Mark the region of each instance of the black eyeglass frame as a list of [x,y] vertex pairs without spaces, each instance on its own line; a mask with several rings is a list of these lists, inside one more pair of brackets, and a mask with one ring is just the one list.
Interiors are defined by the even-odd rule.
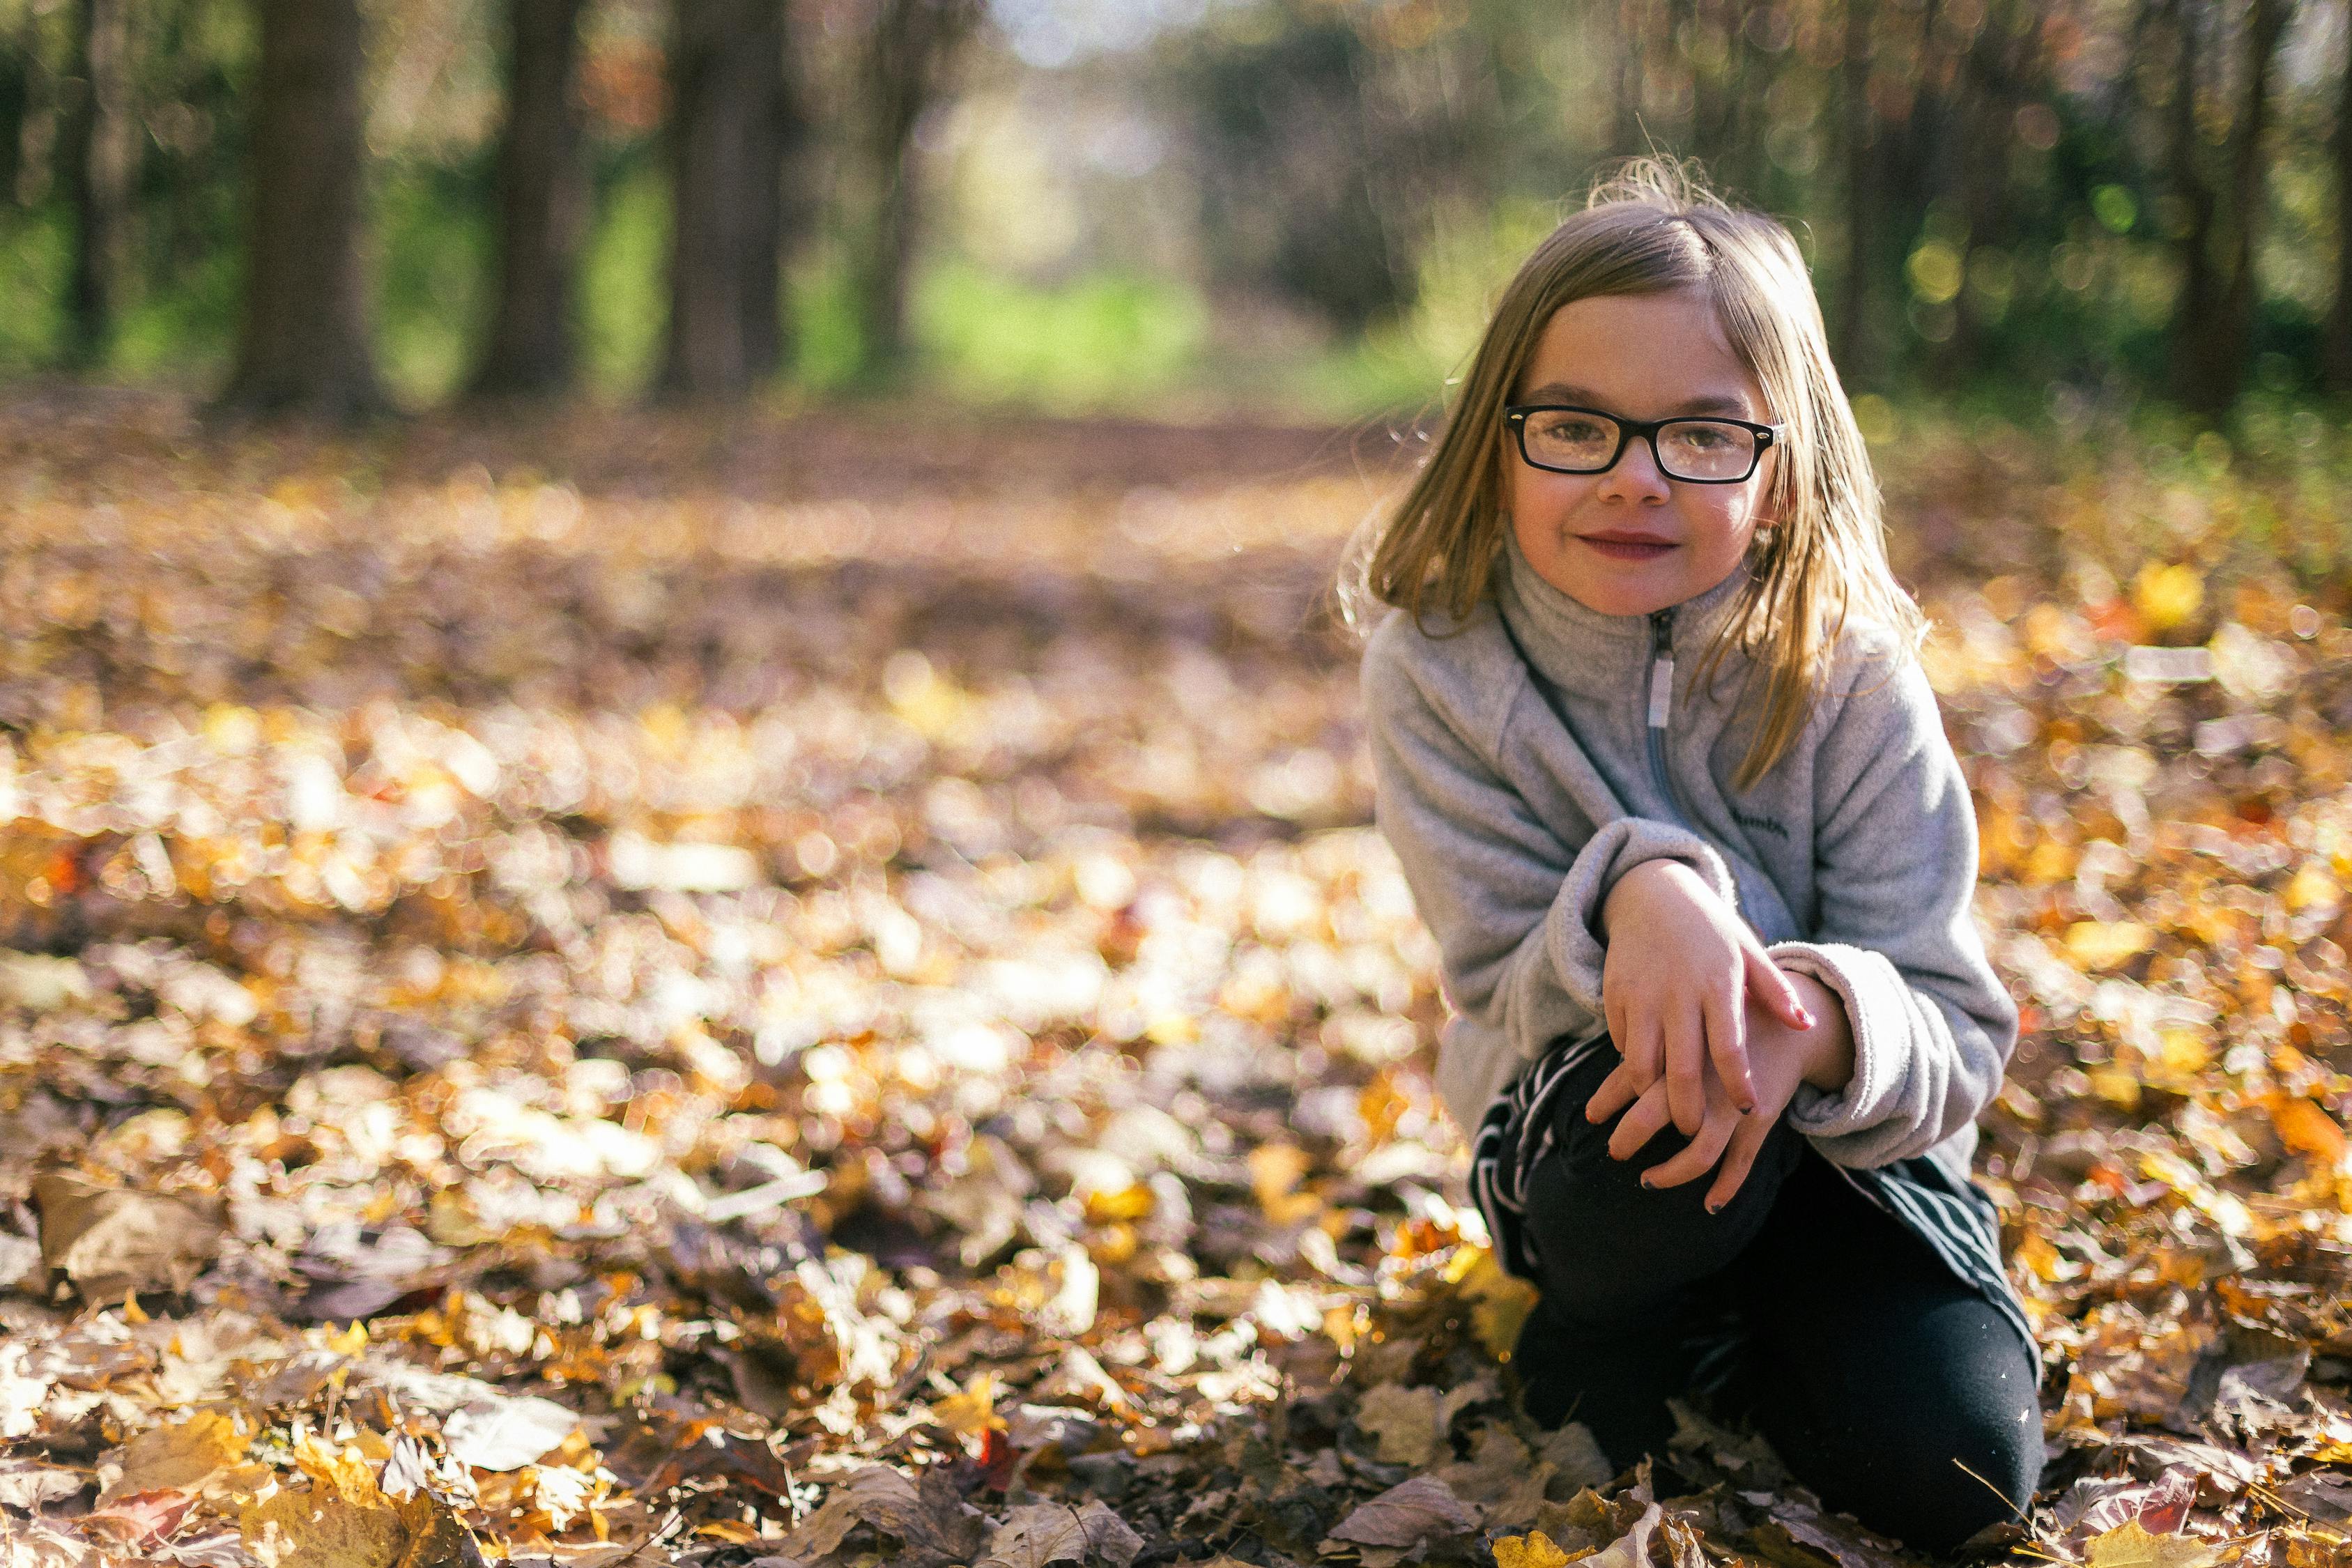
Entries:
[[[1785,436],[1785,423],[1763,424],[1726,416],[1680,416],[1654,421],[1639,421],[1585,405],[1507,405],[1503,412],[1523,461],[1542,471],[1583,475],[1604,473],[1614,468],[1633,438],[1638,437],[1648,441],[1659,473],[1677,482],[1705,484],[1741,483],[1752,477],[1768,448]],[[1735,477],[1711,479],[1687,477],[1673,471],[1664,463],[1657,444],[1658,432],[1670,426],[1699,423],[1734,426],[1748,430],[1757,439],[1748,469]],[[1613,423],[1619,431],[1619,439],[1608,460],[1597,468],[1570,468],[1535,460],[1525,445],[1527,417],[1541,412],[1570,412],[1587,414]]]

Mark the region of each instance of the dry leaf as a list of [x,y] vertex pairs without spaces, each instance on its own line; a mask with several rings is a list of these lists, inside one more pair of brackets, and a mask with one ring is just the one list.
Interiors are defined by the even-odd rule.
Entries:
[[1355,1425],[1377,1437],[1377,1457],[1384,1463],[1404,1463],[1417,1468],[1429,1465],[1444,1435],[1441,1420],[1439,1392],[1433,1388],[1385,1384],[1368,1390],[1360,1398],[1355,1416]]
[[184,1292],[203,1266],[217,1254],[226,1225],[224,1205],[217,1200],[101,1187],[79,1176],[61,1172],[44,1174],[34,1183],[34,1199],[39,1214],[42,1257],[49,1268],[63,1271],[88,1300],[118,1301],[128,1293],[161,1289]]
[[2084,1547],[2084,1560],[2090,1568],[2210,1568],[2220,1557],[2219,1549],[2210,1542],[2181,1534],[2152,1534],[2135,1518],[2089,1541]]
[[1414,1546],[1425,1541],[1465,1533],[1478,1527],[1477,1515],[1433,1476],[1414,1477],[1356,1507],[1330,1533],[1333,1540],[1362,1546],[1402,1548]]
[[1571,1560],[1570,1554],[1554,1542],[1549,1535],[1538,1531],[1524,1536],[1506,1536],[1494,1541],[1492,1547],[1497,1568],[1561,1568]]

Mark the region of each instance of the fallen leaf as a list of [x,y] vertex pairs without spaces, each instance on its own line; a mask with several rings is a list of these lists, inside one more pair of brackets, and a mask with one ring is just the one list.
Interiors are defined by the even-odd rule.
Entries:
[[785,1541],[789,1553],[809,1561],[835,1552],[854,1530],[865,1526],[902,1543],[902,1559],[921,1562],[968,1561],[982,1541],[985,1522],[978,1511],[967,1507],[940,1471],[926,1468],[916,1480],[889,1466],[869,1465],[835,1482],[820,1506]]
[[64,1272],[87,1300],[118,1301],[128,1293],[165,1289],[184,1293],[204,1266],[217,1255],[226,1226],[225,1207],[219,1200],[102,1187],[71,1173],[48,1173],[33,1183],[43,1259],[49,1268]]
[[982,1559],[980,1568],[1045,1568],[1054,1563],[1108,1563],[1112,1568],[1128,1568],[1142,1549],[1143,1540],[1101,1500],[1090,1500],[1079,1508],[1055,1503],[1029,1505],[1013,1510],[992,1540],[988,1557]]
[[477,1468],[497,1472],[511,1471],[538,1461],[579,1429],[579,1416],[556,1402],[534,1396],[499,1395],[489,1399],[477,1399],[445,1415],[442,1423],[444,1438],[452,1458]]
[[2219,1560],[2220,1551],[2212,1542],[2179,1534],[2153,1534],[2134,1518],[2090,1540],[2084,1549],[2084,1560],[2090,1568],[2208,1568]]
[[216,1476],[243,1459],[250,1444],[235,1418],[218,1412],[199,1412],[183,1422],[150,1428],[120,1449],[121,1476],[102,1493],[97,1505],[103,1510],[116,1499],[135,1493],[169,1490],[194,1493]]
[[1441,1481],[1433,1477],[1420,1475],[1370,1499],[1351,1511],[1330,1533],[1333,1540],[1364,1546],[1408,1548],[1432,1539],[1462,1534],[1477,1528],[1478,1517]]
[[1368,1390],[1361,1397],[1355,1416],[1356,1426],[1377,1437],[1377,1458],[1384,1463],[1401,1463],[1422,1468],[1431,1462],[1442,1436],[1439,1393],[1434,1388],[1384,1384]]
[[1497,1568],[1563,1568],[1570,1560],[1570,1554],[1555,1543],[1549,1535],[1538,1531],[1524,1536],[1501,1537],[1494,1542],[1492,1547]]

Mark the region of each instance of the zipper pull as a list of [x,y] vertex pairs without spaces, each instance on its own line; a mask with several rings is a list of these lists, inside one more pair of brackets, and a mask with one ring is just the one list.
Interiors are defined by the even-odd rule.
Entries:
[[1647,720],[1648,728],[1661,731],[1667,726],[1675,667],[1670,640],[1673,608],[1664,609],[1651,616],[1654,661],[1652,666]]

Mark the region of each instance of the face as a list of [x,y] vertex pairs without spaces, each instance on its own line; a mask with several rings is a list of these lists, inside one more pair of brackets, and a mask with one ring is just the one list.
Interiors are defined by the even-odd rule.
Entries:
[[[1719,584],[1738,565],[1749,542],[1776,465],[1777,451],[1768,447],[1755,472],[1740,483],[1691,483],[1661,474],[1648,441],[1630,438],[1614,466],[1601,473],[1564,474],[1530,467],[1507,428],[1501,456],[1507,517],[1522,552],[1544,581],[1601,615],[1643,615],[1685,601]],[[1707,300],[1693,289],[1645,295],[1593,297],[1571,301],[1550,317],[1513,394],[1513,402],[1571,404],[1643,421],[1687,414],[1721,414],[1766,425],[1776,421],[1755,378],[1732,351]]]

